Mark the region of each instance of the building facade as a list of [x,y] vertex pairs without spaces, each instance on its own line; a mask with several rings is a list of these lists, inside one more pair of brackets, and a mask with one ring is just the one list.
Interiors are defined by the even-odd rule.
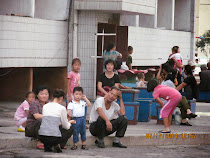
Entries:
[[[179,45],[185,63],[194,56],[196,0],[120,0],[105,1],[99,0],[77,0],[73,1],[65,0],[49,0],[45,1],[37,0],[19,0],[18,6],[29,5],[30,10],[24,10],[24,7],[16,8],[17,13],[11,8],[3,12],[0,4],[0,60],[1,74],[5,74],[3,84],[12,82],[13,77],[8,81],[8,75],[10,75],[18,69],[25,69],[27,78],[24,79],[27,83],[24,90],[34,88],[39,84],[49,84],[52,88],[56,87],[66,89],[66,75],[71,69],[71,62],[74,57],[78,57],[82,60],[81,72],[81,83],[88,98],[95,99],[96,91],[97,75],[101,73],[101,67],[103,67],[102,56],[104,50],[109,42],[115,42],[118,50],[122,53],[126,60],[127,46],[130,45],[134,47],[133,60],[133,66],[157,66],[167,60],[173,46]],[[28,17],[7,16],[4,14],[20,14]],[[4,0],[4,8],[15,5],[8,5],[9,0]],[[11,89],[14,89],[15,83]],[[5,86],[4,91],[8,89]]]

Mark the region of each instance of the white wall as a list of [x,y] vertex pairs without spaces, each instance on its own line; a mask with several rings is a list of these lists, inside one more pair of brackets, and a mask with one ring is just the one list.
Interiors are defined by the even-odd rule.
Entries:
[[154,20],[155,16],[154,15],[140,14],[139,17],[139,25],[140,27],[153,28],[155,27],[155,18]]
[[35,0],[0,0],[0,15],[4,15],[8,14],[9,15],[13,14],[17,15],[26,16],[34,17]]
[[112,11],[120,13],[125,12],[139,13],[150,14],[154,15],[155,13],[155,2],[156,0],[117,0],[108,1],[94,0],[89,1],[87,0],[76,0],[75,3],[75,9],[82,10],[87,10]]
[[138,28],[139,24],[139,15],[135,15],[121,14],[120,19],[120,25],[125,26],[137,26]]
[[52,20],[66,20],[68,17],[69,1],[71,0],[36,0],[35,5],[35,18],[38,18]]
[[173,31],[174,23],[174,12],[173,8],[174,8],[173,4],[174,0],[158,0],[157,17],[157,27],[165,27],[167,29],[172,29]]
[[192,52],[191,47],[191,34],[190,32],[186,32],[167,30],[163,30],[147,28],[135,27],[128,27],[128,45],[129,45],[133,46],[134,50],[133,55],[132,53],[133,61],[133,66],[156,66],[167,61],[168,57],[169,56],[171,52],[171,48],[177,44],[180,48],[184,61],[185,64],[189,58],[190,60],[190,56]]
[[175,0],[175,12],[174,25],[174,29],[177,30],[186,31],[190,31],[191,29],[191,0]]
[[52,67],[67,66],[67,22],[44,20],[32,18],[17,17],[9,16],[4,16],[0,15],[0,67]]

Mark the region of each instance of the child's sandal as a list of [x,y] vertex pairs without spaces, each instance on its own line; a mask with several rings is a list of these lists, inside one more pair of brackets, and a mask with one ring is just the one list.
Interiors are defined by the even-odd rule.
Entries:
[[75,146],[74,144],[71,148],[71,150],[76,150],[77,148],[76,144]]
[[81,149],[85,150],[89,150],[88,149],[87,145],[83,145],[82,144]]

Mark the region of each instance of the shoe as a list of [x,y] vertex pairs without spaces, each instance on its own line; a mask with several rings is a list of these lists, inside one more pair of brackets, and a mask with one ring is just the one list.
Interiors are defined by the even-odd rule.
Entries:
[[75,145],[74,144],[71,148],[71,150],[77,150],[77,146]]
[[100,148],[105,148],[105,146],[104,142],[100,142],[97,140],[96,139],[95,144]]
[[83,145],[82,144],[81,149],[85,150],[89,150],[88,149],[87,145]]
[[120,142],[118,143],[117,143],[113,142],[112,145],[113,147],[126,148],[128,147],[124,145]]
[[47,152],[52,152],[53,151],[51,147],[47,146],[44,146],[44,151]]
[[20,132],[25,132],[25,129],[19,127],[17,131]]
[[193,125],[189,124],[189,122],[185,122],[187,123],[180,123],[180,125],[191,126]]
[[191,114],[187,114],[187,118],[191,119],[192,118],[196,118],[198,116],[196,114],[190,113]]
[[62,151],[58,145],[55,145],[54,148],[54,152],[57,153],[61,153]]
[[171,133],[171,131],[158,131],[158,133]]

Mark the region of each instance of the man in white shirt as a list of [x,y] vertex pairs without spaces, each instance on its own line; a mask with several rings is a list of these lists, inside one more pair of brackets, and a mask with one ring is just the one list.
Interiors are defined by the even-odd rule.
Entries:
[[[123,103],[121,91],[120,89],[116,87],[112,87],[109,93],[104,96],[106,97],[103,97],[97,98],[91,110],[90,115],[90,133],[98,138],[95,142],[99,148],[105,148],[104,141],[104,137],[108,136],[116,131],[115,137],[112,145],[114,147],[127,148],[120,142],[120,138],[123,137],[127,128],[127,123],[128,125],[127,119],[124,117],[125,113],[125,108]],[[119,106],[115,101],[119,96],[120,104]],[[117,115],[120,114],[120,116]]]

